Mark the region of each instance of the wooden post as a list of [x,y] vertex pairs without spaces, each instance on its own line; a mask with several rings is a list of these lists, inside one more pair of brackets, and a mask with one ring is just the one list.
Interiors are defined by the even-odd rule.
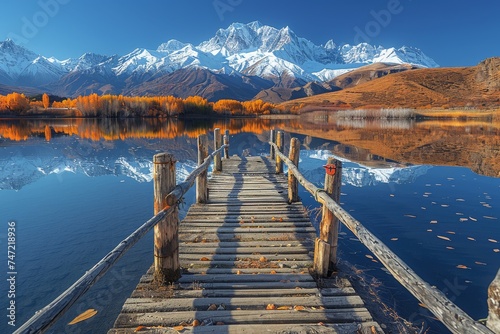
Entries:
[[[275,130],[270,130],[270,142],[275,143],[276,139],[276,137]],[[275,150],[273,146],[271,146],[270,149],[270,159],[273,160],[275,159]]]
[[[155,268],[154,277],[155,282],[162,284],[174,282],[178,280],[181,276],[178,249],[178,220],[179,222],[177,207],[173,213],[167,216],[154,227],[154,264]],[[162,153],[154,156],[153,161],[154,195],[154,211],[155,215],[167,207],[166,196],[176,187],[176,162],[174,156],[170,154]]]
[[227,129],[226,128],[225,133],[223,140],[224,145],[226,145],[226,147],[224,149],[224,157],[225,159],[229,159],[229,130]]
[[[218,150],[222,145],[222,139],[221,135],[220,128],[216,128],[215,130],[214,128],[214,150]],[[223,171],[222,170],[221,157],[221,153],[217,153],[215,157],[214,158],[214,171],[217,172]]]
[[[329,270],[334,269],[337,264],[338,234],[339,221],[329,209],[323,204],[322,211],[322,219],[320,223],[320,235],[319,239],[324,242],[329,244],[329,247],[316,247],[315,250],[315,258],[321,259],[325,258],[328,260],[322,260],[320,263],[315,261],[314,266],[315,270],[318,275],[326,276]],[[340,199],[340,194],[342,171],[342,162],[333,158],[329,158],[325,167],[327,171],[325,178],[325,185],[324,190],[334,201],[338,203]],[[317,253],[326,252],[327,250],[330,254],[316,254]],[[318,246],[318,240],[315,245]],[[327,267],[321,267],[327,264]],[[329,173],[328,171],[333,171]]]
[[[280,152],[283,153],[284,141],[284,135],[282,131],[278,131],[276,137],[276,144]],[[279,155],[276,155],[275,160],[276,158],[276,174],[280,174],[283,173],[283,162]]]
[[[289,203],[298,202],[299,198],[298,193],[298,182],[292,171],[289,168],[288,173],[288,199]],[[292,138],[290,143],[290,147],[289,158],[297,168],[299,163],[300,149],[300,141],[296,138]]]
[[[207,175],[207,169],[197,177],[196,182],[196,199],[197,203],[206,203],[208,200]],[[198,165],[202,164],[208,155],[208,138],[206,134],[198,136],[197,142],[198,146]]]
[[500,269],[496,276],[490,285],[488,289],[488,307],[489,311],[486,326],[495,333],[500,333]]

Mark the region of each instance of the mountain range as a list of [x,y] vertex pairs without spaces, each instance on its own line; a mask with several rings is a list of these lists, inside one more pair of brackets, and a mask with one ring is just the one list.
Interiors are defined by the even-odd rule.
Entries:
[[317,45],[306,39],[298,36],[288,27],[278,29],[256,21],[247,24],[233,23],[226,29],[219,29],[212,38],[197,45],[171,40],[158,46],[155,50],[138,48],[123,56],[115,55],[109,56],[87,53],[78,58],[62,60],[37,54],[9,40],[0,43],[0,83],[3,91],[14,90],[26,91],[32,89],[57,95],[71,97],[93,93],[135,95],[175,95],[181,97],[199,95],[211,100],[226,98],[249,100],[257,96],[263,91],[275,88],[298,89],[297,97],[333,90],[337,87],[329,82],[338,76],[364,65],[375,63],[409,64],[419,67],[438,67],[437,63],[415,47],[386,48],[363,43],[356,45],[338,45],[331,39],[323,45]]

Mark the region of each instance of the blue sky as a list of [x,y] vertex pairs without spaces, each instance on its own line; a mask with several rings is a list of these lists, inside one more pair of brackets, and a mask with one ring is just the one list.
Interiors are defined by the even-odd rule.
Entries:
[[225,28],[233,22],[247,23],[255,20],[279,28],[288,26],[298,35],[321,45],[332,38],[338,43],[356,44],[365,41],[386,47],[407,45],[418,47],[442,66],[463,66],[474,65],[486,58],[500,55],[500,2],[496,0],[471,1],[467,0],[444,1],[434,0],[358,0],[354,1],[322,0],[174,0],[113,1],[109,0],[2,0],[0,7],[0,41],[9,37],[37,53],[62,59],[79,56],[86,52],[123,55],[138,47],[154,49],[163,42],[173,39],[196,44],[208,39],[220,28]]

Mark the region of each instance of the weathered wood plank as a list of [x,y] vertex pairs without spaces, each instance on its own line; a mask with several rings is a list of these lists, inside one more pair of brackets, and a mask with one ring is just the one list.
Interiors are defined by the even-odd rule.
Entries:
[[310,310],[299,312],[293,310],[265,310],[261,311],[255,310],[188,311],[174,312],[132,313],[121,313],[116,322],[117,326],[127,327],[148,326],[176,326],[183,322],[189,323],[196,319],[202,322],[207,320],[213,323],[222,322],[226,324],[273,324],[280,323],[284,324],[301,323],[305,321],[316,324],[320,322],[354,322],[373,321],[369,312],[363,308],[358,309],[352,308],[353,309],[315,310]]
[[[232,298],[213,297],[211,298],[196,298],[174,299],[161,300],[147,299],[128,299],[123,308],[123,313],[137,313],[187,311],[205,311],[213,305],[224,305],[224,310],[265,310],[270,301],[268,297]],[[277,307],[298,305],[308,308],[322,306],[329,309],[350,308],[359,308],[364,306],[362,299],[358,296],[340,296],[334,297],[300,296],[298,297],[274,297],[271,302]]]
[[[252,326],[244,325],[222,325],[194,327],[185,327],[182,333],[213,334],[223,333],[228,334],[251,334],[274,333],[312,334],[310,333],[320,334],[380,334],[384,332],[376,322],[366,322],[359,324],[355,323],[335,324],[324,324],[320,325],[316,324],[253,324]],[[152,328],[143,328],[140,333],[153,334],[178,334],[171,328]],[[108,334],[131,334],[136,333],[134,328],[125,328],[123,329],[114,329],[108,332]]]

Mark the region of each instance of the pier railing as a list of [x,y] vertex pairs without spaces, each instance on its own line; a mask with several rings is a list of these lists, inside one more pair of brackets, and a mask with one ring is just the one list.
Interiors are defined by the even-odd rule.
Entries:
[[297,181],[322,205],[322,219],[319,229],[319,236],[315,241],[314,264],[314,272],[319,276],[327,276],[329,271],[333,269],[337,263],[338,225],[339,220],[372,252],[391,274],[411,293],[421,302],[451,331],[458,334],[468,333],[485,334],[500,333],[500,271],[490,286],[488,302],[489,308],[489,314],[487,322],[488,328],[472,318],[457,306],[440,291],[426,282],[413,271],[405,262],[389,249],[386,245],[346,211],[338,204],[340,194],[342,163],[330,157],[325,167],[327,171],[324,189],[318,188],[301,174],[298,167],[300,144],[296,138],[292,138],[290,143],[289,156],[283,154],[284,132],[272,130],[270,135],[271,157],[276,156],[276,173],[283,173],[283,163],[288,166],[289,187],[288,191],[290,203],[298,200]]
[[50,303],[38,312],[14,332],[13,334],[44,333],[59,319],[98,281],[103,277],[116,262],[146,234],[154,227],[154,253],[155,279],[160,283],[172,282],[180,278],[180,270],[177,235],[178,215],[178,204],[184,194],[197,182],[196,196],[198,203],[209,200],[206,180],[210,163],[214,161],[214,171],[222,171],[221,156],[229,158],[228,150],[229,146],[229,133],[226,129],[222,145],[222,137],[218,127],[214,132],[214,152],[208,155],[208,135],[202,135],[198,137],[198,166],[180,185],[176,184],[175,158],[170,154],[161,153],[154,156],[153,161],[154,192],[155,200],[154,207],[155,215],[122,241],[79,279],[65,291]]

